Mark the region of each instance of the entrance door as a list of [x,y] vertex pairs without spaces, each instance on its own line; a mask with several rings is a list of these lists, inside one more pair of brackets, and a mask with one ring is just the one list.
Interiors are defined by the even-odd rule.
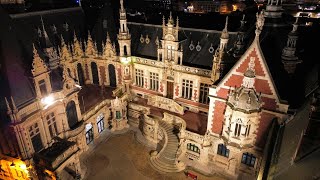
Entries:
[[174,85],[173,84],[175,83],[168,81],[167,82],[167,98],[168,98],[172,99],[173,97]]

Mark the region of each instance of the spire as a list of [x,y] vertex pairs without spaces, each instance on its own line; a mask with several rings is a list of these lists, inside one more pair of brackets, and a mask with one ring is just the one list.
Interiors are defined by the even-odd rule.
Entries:
[[8,101],[6,97],[5,96],[5,100],[7,108],[7,114],[11,114],[12,112],[11,108]]
[[289,74],[293,74],[295,71],[297,64],[301,63],[302,61],[298,59],[298,58],[296,55],[296,45],[298,38],[298,31],[297,33],[298,27],[298,18],[296,18],[296,20],[294,24],[293,23],[293,28],[291,32],[289,32],[288,37],[287,43],[282,52],[282,62],[284,65],[285,69]]
[[120,0],[121,12],[125,11],[124,10],[123,0]]
[[43,36],[42,37],[43,39],[41,40],[42,48],[48,48],[53,46],[49,38],[45,29],[44,22],[42,16],[40,16],[42,29]]
[[93,41],[89,30],[88,33],[88,37],[86,49],[86,55],[94,55],[96,54],[96,50],[95,50]]
[[174,25],[174,21],[172,17],[172,12],[170,10],[170,15],[168,21],[168,25]]
[[246,88],[252,88],[254,87],[255,77],[255,58],[253,57],[251,57],[249,62],[248,67],[245,73],[244,74],[243,83],[242,81],[242,86]]
[[227,29],[228,23],[228,15],[226,18],[225,26],[222,32],[221,39],[229,39],[229,34]]
[[165,26],[165,16],[163,15],[162,21],[162,25]]
[[32,73],[34,77],[48,71],[48,69],[46,65],[40,57],[36,49],[34,43],[33,45],[33,54]]
[[177,16],[176,25],[177,29],[179,26],[179,17]]
[[11,100],[13,108],[13,111],[15,114],[18,110],[15,104],[13,97],[11,95]]
[[83,55],[83,51],[81,47],[81,45],[77,38],[75,29],[74,31],[73,40],[73,55],[76,56],[81,56]]
[[243,14],[243,17],[241,21],[239,22],[241,22],[240,29],[241,31],[244,27],[246,22],[245,19],[245,14]]
[[264,10],[262,10],[260,14],[258,12],[256,15],[257,22],[256,23],[256,28],[255,32],[256,36],[256,39],[260,37],[259,36],[263,28],[265,19],[264,16]]
[[70,59],[69,58],[71,57],[71,55],[66,44],[65,43],[63,36],[61,34],[61,45],[60,56],[62,60],[62,61],[66,61]]

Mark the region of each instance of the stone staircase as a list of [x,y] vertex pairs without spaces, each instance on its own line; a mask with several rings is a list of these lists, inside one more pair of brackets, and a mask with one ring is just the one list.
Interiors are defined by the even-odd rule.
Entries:
[[173,133],[174,129],[173,125],[172,125],[160,120],[159,123],[160,128],[163,128],[166,134],[167,138],[167,142],[164,146],[162,150],[156,155],[151,157],[150,161],[152,166],[157,170],[161,172],[177,172],[181,171],[185,168],[184,167],[180,167],[176,161],[176,154],[178,149],[179,141],[179,140],[176,134]]

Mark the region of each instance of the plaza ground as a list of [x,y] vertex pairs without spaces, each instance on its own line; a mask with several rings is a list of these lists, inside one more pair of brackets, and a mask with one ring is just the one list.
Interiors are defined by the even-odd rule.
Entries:
[[[185,176],[184,172],[174,173],[160,173],[152,168],[149,163],[151,148],[144,145],[136,140],[136,132],[130,130],[122,134],[115,134],[111,135],[108,133],[103,134],[99,139],[103,139],[96,142],[85,155],[81,157],[82,165],[86,167],[86,172],[85,179],[90,180],[102,180],[106,179],[111,180],[148,180],[152,179],[157,180],[179,180],[192,179]],[[223,180],[223,177],[215,176],[208,177],[200,174],[194,171],[189,171],[197,175],[199,180]]]

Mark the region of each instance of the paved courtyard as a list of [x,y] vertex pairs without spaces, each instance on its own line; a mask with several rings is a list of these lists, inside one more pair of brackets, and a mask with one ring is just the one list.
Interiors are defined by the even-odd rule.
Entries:
[[[96,147],[85,156],[83,162],[87,169],[87,173],[85,179],[90,180],[148,180],[152,179],[157,180],[179,180],[192,179],[186,177],[183,172],[177,173],[161,173],[155,170],[150,166],[149,161],[149,154],[152,149],[147,147],[140,143],[136,140],[134,131],[129,131],[128,133],[115,135],[107,139],[102,140]],[[224,178],[218,177],[207,177],[193,171],[192,172],[197,175],[199,180],[221,180]]]

